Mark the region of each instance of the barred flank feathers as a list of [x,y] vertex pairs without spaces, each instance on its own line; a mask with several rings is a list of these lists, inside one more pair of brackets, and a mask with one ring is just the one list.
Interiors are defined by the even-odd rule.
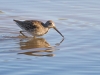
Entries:
[[35,27],[36,29],[36,26],[31,24],[33,23],[29,21],[22,21],[14,20],[17,24],[18,26],[24,30],[28,31],[32,31]]

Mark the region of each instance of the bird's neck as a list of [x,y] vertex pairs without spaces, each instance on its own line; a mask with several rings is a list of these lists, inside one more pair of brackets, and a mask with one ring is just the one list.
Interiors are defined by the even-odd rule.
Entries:
[[45,30],[48,31],[50,28],[49,29],[47,24],[42,24]]
[[49,29],[47,24],[43,24],[43,26],[46,34],[48,32],[50,28]]
[[49,28],[45,27],[44,26],[45,32],[44,31],[45,35],[49,30]]
[[46,24],[42,24],[46,29],[48,26],[48,24],[44,23]]

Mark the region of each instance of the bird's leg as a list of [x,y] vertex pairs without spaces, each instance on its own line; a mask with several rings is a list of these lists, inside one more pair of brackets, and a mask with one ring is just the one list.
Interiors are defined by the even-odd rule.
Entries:
[[24,31],[20,31],[20,32],[23,36],[27,38],[27,36],[26,36],[21,32],[26,32]]

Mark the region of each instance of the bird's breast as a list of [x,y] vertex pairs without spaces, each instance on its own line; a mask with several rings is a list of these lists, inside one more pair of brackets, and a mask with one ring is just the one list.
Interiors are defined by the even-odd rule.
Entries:
[[48,31],[49,30],[45,28],[41,30],[37,29],[34,29],[32,33],[30,33],[34,36],[41,36],[47,33]]

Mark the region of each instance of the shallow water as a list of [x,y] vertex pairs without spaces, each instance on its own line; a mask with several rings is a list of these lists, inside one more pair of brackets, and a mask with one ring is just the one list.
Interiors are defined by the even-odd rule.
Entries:
[[[100,34],[99,36],[100,28],[100,20],[99,22],[100,16],[100,1],[98,0],[95,1],[91,0],[83,0],[85,1],[77,0],[60,0],[62,1],[56,0],[28,0],[15,0],[17,1],[9,0],[0,0],[0,58],[1,56],[0,63],[0,74],[3,75],[42,75],[40,74],[47,75],[95,75],[99,75],[100,73],[100,50],[99,52],[100,46],[99,47],[100,41]],[[23,20],[32,19],[39,20],[45,22],[50,19],[54,21],[59,31],[65,36],[65,37],[64,41],[62,38],[56,31],[52,29],[45,35],[41,37],[34,40],[31,36],[29,38],[25,38],[20,35],[19,32],[21,30],[13,21],[13,19]],[[29,36],[26,32],[25,34]]]

